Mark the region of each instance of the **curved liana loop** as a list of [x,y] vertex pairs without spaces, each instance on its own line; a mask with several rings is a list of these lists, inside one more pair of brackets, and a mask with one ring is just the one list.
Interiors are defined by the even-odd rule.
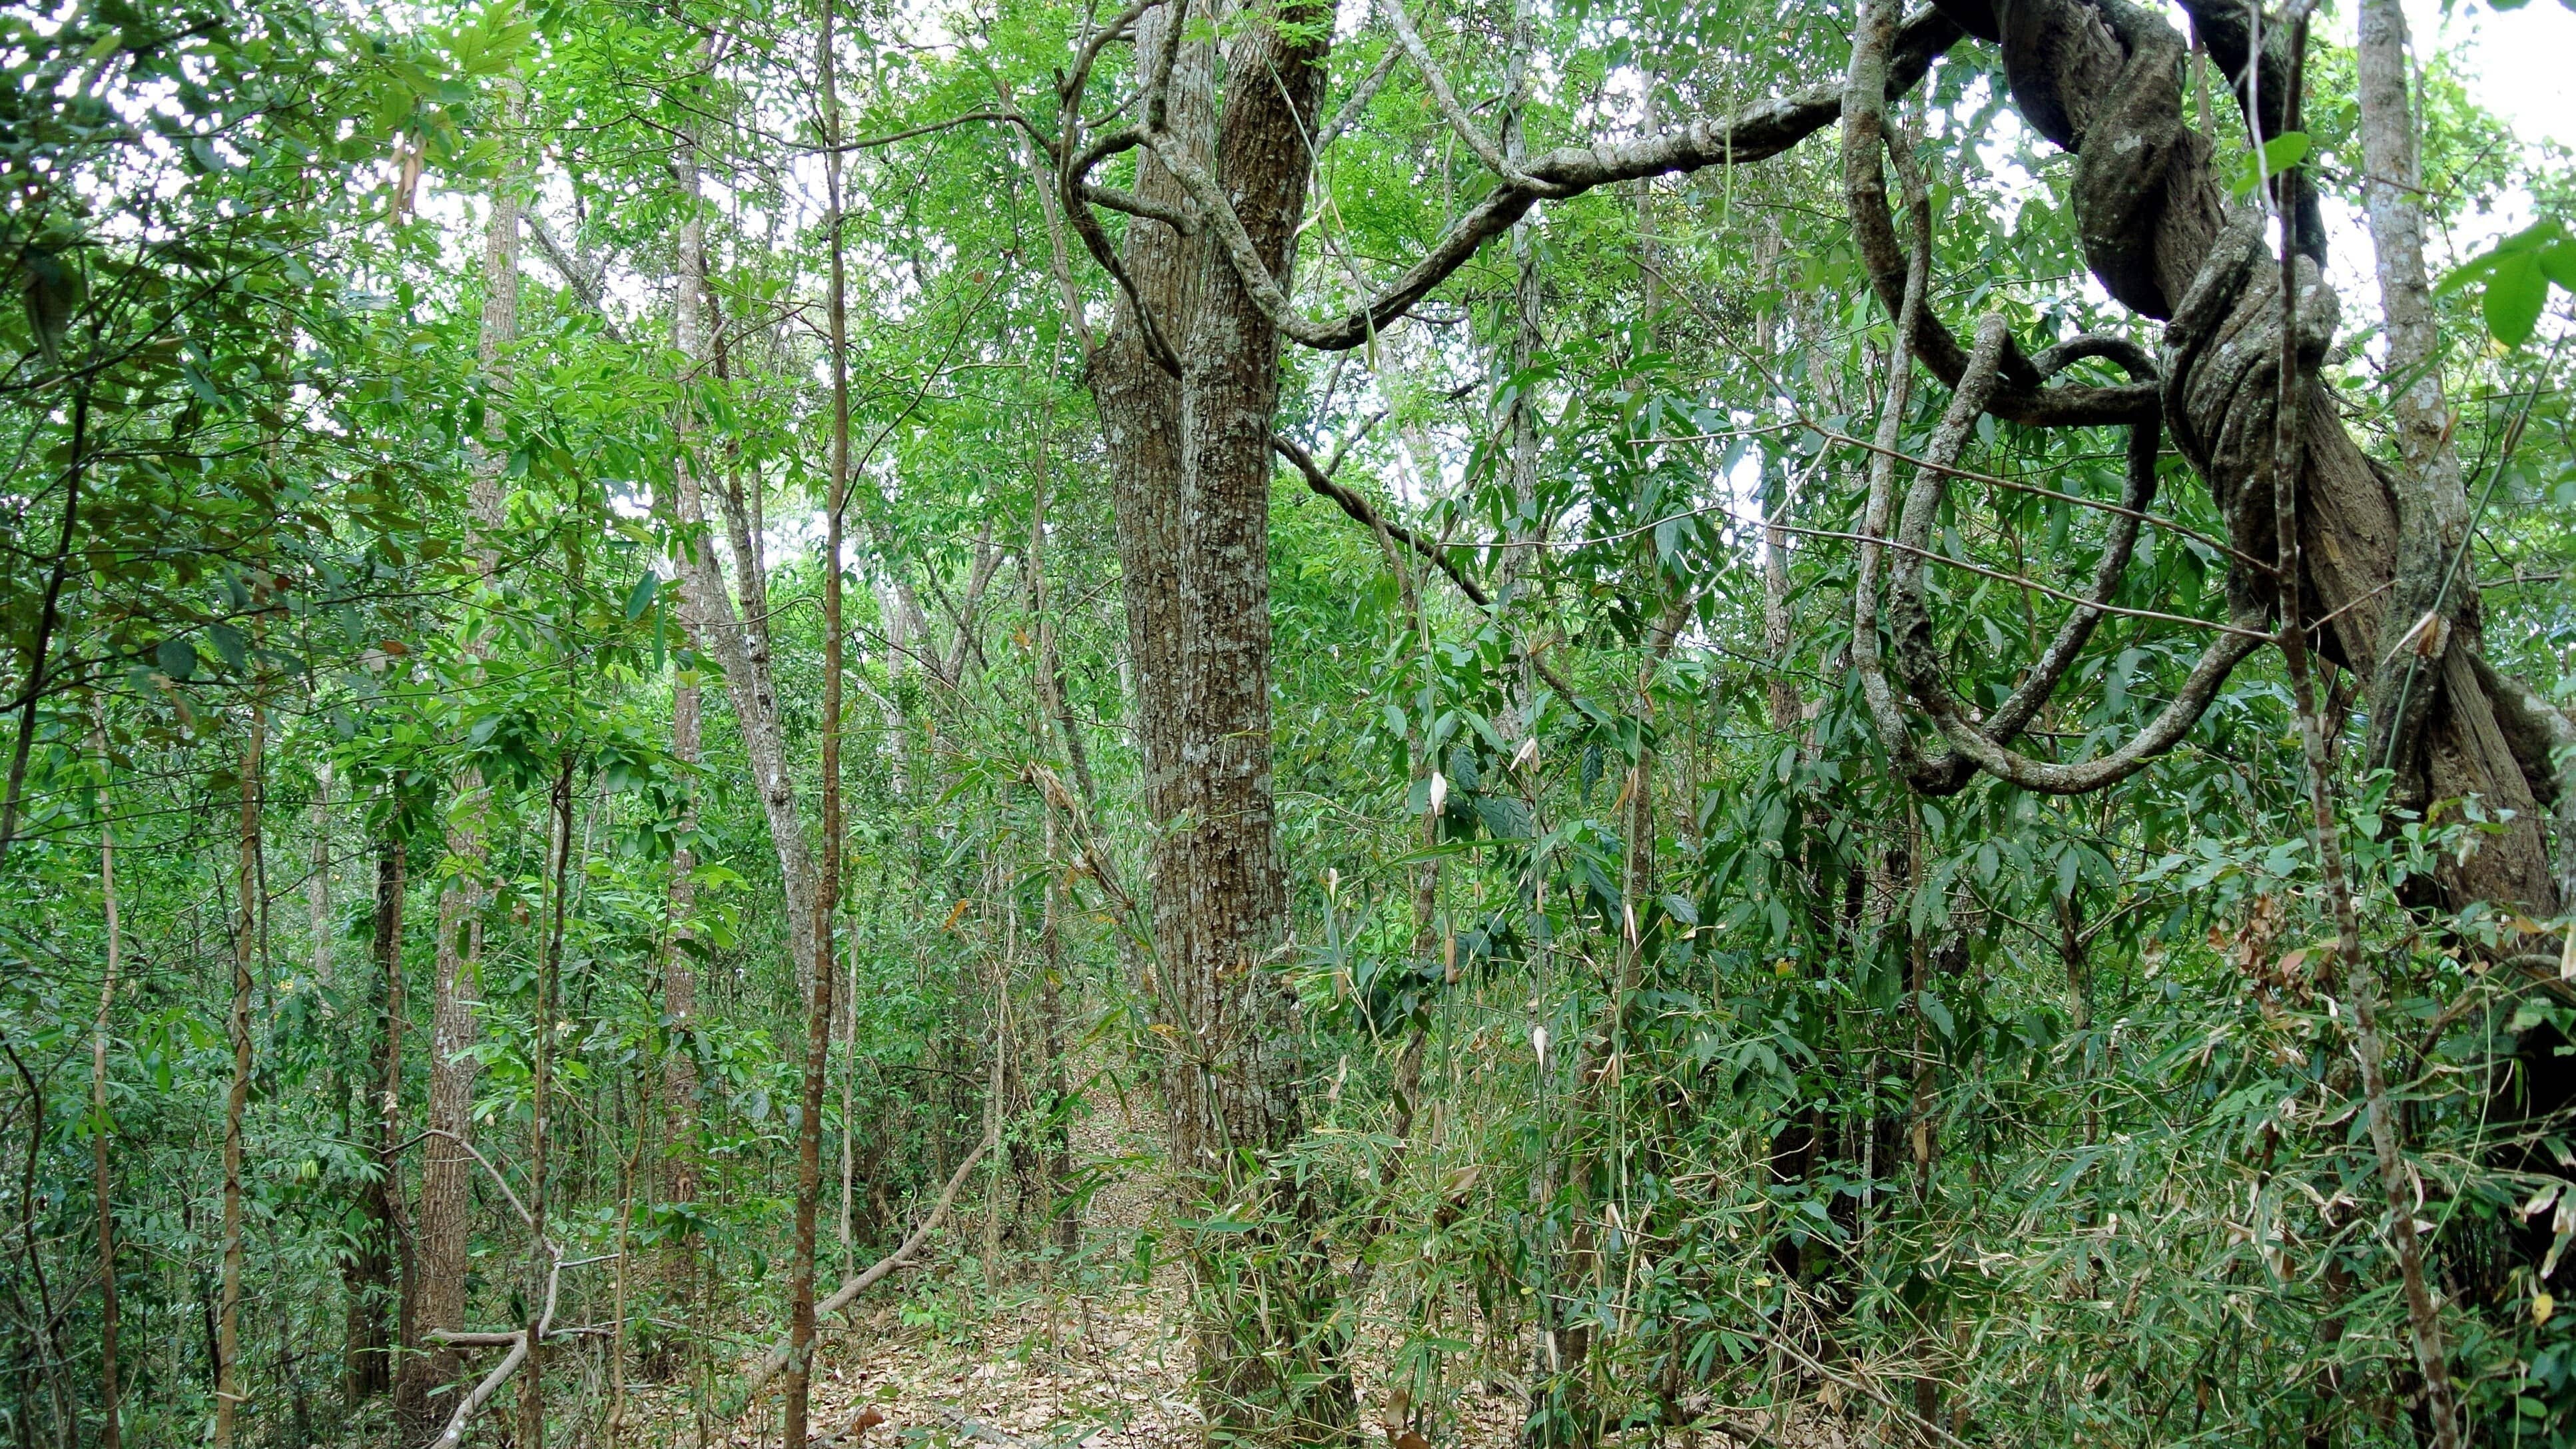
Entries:
[[[2262,644],[2260,588],[2240,546],[2229,573],[2231,627],[2203,654],[2175,698],[2129,742],[2109,755],[2071,765],[2033,759],[2008,747],[2045,706],[2095,632],[2125,574],[2154,491],[2163,420],[2183,374],[2223,320],[2251,265],[2233,266],[2235,248],[2222,244],[2174,313],[2161,368],[2144,347],[2118,335],[2086,334],[2024,357],[1998,314],[1980,320],[1973,349],[1965,349],[1923,303],[1929,265],[1929,207],[1910,196],[1911,255],[1901,262],[1878,151],[1889,143],[1878,76],[1888,45],[1892,6],[1868,5],[1856,33],[1844,104],[1844,184],[1853,228],[1878,290],[1898,318],[1887,403],[1872,468],[1855,582],[1853,660],[1875,728],[1897,771],[1921,794],[1955,794],[1980,770],[2037,792],[2068,794],[2095,791],[2126,777],[2175,744],[2198,719],[2234,667]],[[1985,412],[2032,426],[2129,425],[2125,487],[2090,589],[2021,682],[1989,718],[1970,718],[1939,662],[1926,594],[1933,526],[1971,426]],[[2088,242],[2097,251],[2136,244],[2125,232],[2153,228],[2161,203],[2144,182],[2124,193],[2106,181],[2113,158],[2144,148],[2141,172],[2155,179],[2189,139],[2152,131],[2129,118],[2095,130],[2141,144],[2098,146],[2087,198]],[[1956,390],[1890,536],[1896,432],[1907,397],[1904,374],[1916,353]],[[1890,551],[1896,555],[1889,619],[1902,681],[1948,743],[1938,756],[1925,754],[1887,677],[1880,641],[1877,568]],[[2046,385],[2074,361],[2111,360],[2129,375],[2122,387]],[[2124,100],[2149,95],[2173,57],[2157,51],[2120,77]],[[2139,276],[2131,302],[2161,312],[2150,278]]]
[[[1895,38],[1893,4],[1869,5],[1855,31],[1842,105],[1844,190],[1855,242],[1881,302],[1892,312],[1899,310],[1907,263],[1890,208],[1880,151],[1899,144],[1886,122],[1885,71]],[[2154,386],[2045,385],[2048,376],[2007,337],[1990,390],[1993,413],[2028,426],[2080,426],[2134,422],[2157,411],[2158,395]],[[1927,307],[1918,314],[1907,334],[1909,345],[1937,377],[1955,388],[1963,384],[1969,354],[1936,312]]]
[[[1950,748],[1937,759],[1914,761],[1907,770],[1909,783],[1925,794],[1955,794],[1979,768],[2024,788],[2052,794],[2087,793],[2125,778],[2168,749],[2195,723],[2233,668],[2263,642],[2249,632],[2229,633],[2210,645],[2174,700],[2130,742],[2108,756],[2071,764],[2035,760],[2008,747],[2049,700],[2093,634],[2128,568],[2145,510],[2154,499],[2161,430],[2151,421],[2131,428],[2121,512],[2114,514],[2091,589],[2011,696],[1982,722],[1967,717],[1939,661],[1925,588],[1933,528],[1969,429],[1982,409],[2002,347],[2003,319],[1991,313],[1981,321],[1970,365],[1909,492],[1896,537],[1895,591],[1889,610],[1899,668],[1909,692],[1938,725]],[[2083,357],[2117,360],[2136,380],[2153,385],[2157,372],[2142,348],[2122,338],[2087,335],[2051,347],[2033,360],[2053,372]]]

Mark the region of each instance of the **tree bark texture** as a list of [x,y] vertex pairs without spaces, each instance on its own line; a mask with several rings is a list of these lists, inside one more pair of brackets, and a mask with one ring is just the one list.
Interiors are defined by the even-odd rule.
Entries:
[[[1116,322],[1089,361],[1114,487],[1146,814],[1157,828],[1151,871],[1160,1014],[1178,1031],[1164,1074],[1173,1166],[1209,1215],[1253,1222],[1265,1242],[1256,1254],[1246,1234],[1202,1234],[1195,1256],[1201,1396],[1212,1423],[1232,1432],[1315,1440],[1342,1434],[1353,1414],[1331,1327],[1329,1266],[1306,1234],[1305,1205],[1273,1178],[1266,1161],[1299,1131],[1294,1001],[1277,967],[1287,939],[1286,897],[1271,805],[1267,519],[1279,377],[1279,328],[1220,249],[1141,218],[1129,227]],[[1136,25],[1137,54],[1150,62],[1170,49],[1170,83],[1147,110],[1176,153],[1140,152],[1137,195],[1179,212],[1189,193],[1170,161],[1214,172],[1269,274],[1286,275],[1304,205],[1325,78],[1321,10],[1304,3],[1229,27],[1222,126],[1214,106],[1217,58],[1204,18],[1159,6]],[[1178,354],[1179,377],[1164,370],[1147,336],[1148,325]]]
[[[1145,811],[1154,827],[1167,829],[1177,816],[1178,718],[1174,709],[1184,633],[1180,612],[1182,436],[1181,381],[1165,372],[1150,355],[1136,301],[1141,300],[1167,337],[1195,312],[1206,248],[1201,238],[1184,237],[1163,223],[1139,220],[1129,228],[1125,261],[1137,298],[1119,293],[1115,319],[1103,346],[1091,359],[1091,380],[1108,460],[1127,623],[1128,657],[1139,707],[1134,715]],[[1137,54],[1151,56],[1175,44],[1165,127],[1205,165],[1213,162],[1214,43],[1202,35],[1170,35],[1174,6],[1148,11],[1135,28]],[[1136,192],[1156,204],[1177,208],[1186,202],[1182,185],[1150,151],[1139,151]]]

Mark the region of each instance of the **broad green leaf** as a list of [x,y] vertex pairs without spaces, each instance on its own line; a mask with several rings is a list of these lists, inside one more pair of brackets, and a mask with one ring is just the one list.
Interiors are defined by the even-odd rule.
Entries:
[[248,656],[248,638],[242,631],[228,624],[216,623],[209,626],[208,636],[228,668],[237,674],[243,670]]
[[2250,147],[2242,156],[2233,186],[2234,194],[2240,199],[2250,196],[2267,176],[2277,176],[2304,160],[2310,152],[2311,140],[2304,131],[2289,131],[2270,138],[2258,153]]
[[2536,256],[2523,252],[2499,257],[2482,296],[2482,311],[2491,334],[2507,347],[2517,347],[2530,338],[2547,299],[2548,280]]

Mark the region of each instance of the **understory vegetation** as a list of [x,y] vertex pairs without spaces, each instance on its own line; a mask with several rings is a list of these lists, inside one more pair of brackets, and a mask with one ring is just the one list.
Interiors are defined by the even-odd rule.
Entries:
[[[1674,4],[1667,0],[999,0],[341,5],[262,0],[61,0],[0,12],[0,268],[0,759],[0,1438],[13,1446],[991,1444],[2576,1445],[2576,1313],[2558,1306],[2576,1221],[2576,418],[2576,168],[2481,105],[2481,79],[2382,0]],[[1009,1433],[861,1383],[883,1346],[1147,1373],[1117,1315],[1150,1302],[1177,1336],[1186,1412],[1051,1411]]]

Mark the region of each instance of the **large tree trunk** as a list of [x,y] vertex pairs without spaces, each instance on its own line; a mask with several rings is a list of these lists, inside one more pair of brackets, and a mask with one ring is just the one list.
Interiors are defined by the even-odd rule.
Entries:
[[[2076,207],[2091,269],[2113,296],[2150,317],[2173,318],[2200,281],[2215,285],[2202,296],[2233,301],[2189,321],[2206,343],[2168,354],[2166,414],[2182,451],[2214,491],[2239,546],[2261,558],[2272,555],[2269,474],[2280,299],[2278,266],[2260,265],[2259,237],[2234,230],[2208,140],[2183,127],[2183,42],[2159,16],[2116,0],[1942,0],[1942,8],[1972,33],[1999,42],[2012,95],[2026,122],[2077,156]],[[2532,791],[2473,664],[2473,629],[2429,628],[2433,656],[2415,664],[2406,720],[2384,752],[2400,773],[2401,798],[2421,805],[2475,795],[2514,818],[2438,881],[2449,905],[2485,901],[2550,915],[2556,902]],[[2319,644],[2330,659],[2368,678],[2382,654],[2422,616],[2404,612],[2424,565],[2424,549],[2401,547],[2399,496],[2347,433],[2331,391],[2310,381],[2302,412],[2305,493],[2298,506],[2306,618],[2329,620]],[[2213,55],[2229,73],[2242,69],[2247,42],[2242,8],[2199,0],[2186,5]],[[2314,367],[2333,331],[2332,293],[2303,283],[2301,345]],[[2285,127],[2277,112],[2284,79],[2276,56],[2267,59],[2260,94],[2267,134]],[[1948,381],[1958,376],[1959,350],[1927,338],[1919,351]],[[2322,230],[2308,222],[2313,204],[2292,197],[2301,249],[2322,253]],[[2017,405],[2009,371],[1997,410],[2037,412]],[[1883,297],[1902,290],[1902,275],[1877,275]]]
[[[1142,219],[1130,225],[1124,264],[1137,299],[1121,295],[1111,334],[1090,360],[1114,487],[1145,811],[1153,824],[1153,934],[1161,967],[1159,1013],[1178,1031],[1163,1083],[1171,1120],[1171,1166],[1210,1212],[1257,1223],[1258,1233],[1209,1235],[1200,1242],[1198,1326],[1201,1390],[1210,1422],[1232,1432],[1321,1440],[1346,1433],[1353,1407],[1331,1322],[1329,1265],[1307,1235],[1306,1204],[1273,1177],[1266,1160],[1299,1132],[1294,1002],[1278,970],[1288,919],[1271,802],[1267,513],[1279,379],[1279,336],[1219,250]],[[1284,276],[1303,207],[1324,77],[1320,11],[1302,4],[1275,23],[1250,17],[1229,42],[1228,74],[1261,78],[1229,92],[1222,130],[1214,124],[1214,47],[1193,20],[1174,38],[1170,6],[1149,11],[1136,26],[1137,54],[1151,57],[1176,44],[1162,126],[1200,166],[1212,165],[1266,266]],[[1150,153],[1140,153],[1137,192],[1166,207],[1185,208],[1185,187]],[[1136,300],[1182,361],[1177,380],[1156,363]],[[1257,1269],[1243,1249],[1264,1236]]]
[[[1329,1326],[1335,1280],[1304,1222],[1310,1208],[1269,1163],[1300,1131],[1294,998],[1279,968],[1287,942],[1287,895],[1273,827],[1267,510],[1280,373],[1280,337],[1223,254],[1211,247],[1201,257],[1198,304],[1180,343],[1183,376],[1181,501],[1178,520],[1180,656],[1176,695],[1142,691],[1146,716],[1169,713],[1176,728],[1171,804],[1187,824],[1160,837],[1155,892],[1179,1055],[1166,1079],[1174,1168],[1206,1192],[1210,1206],[1261,1225],[1250,1235],[1209,1235],[1199,1249],[1199,1349],[1202,1398],[1213,1425],[1299,1441],[1337,1438],[1352,1419],[1351,1388]],[[1245,15],[1229,42],[1227,74],[1247,79],[1228,91],[1216,152],[1216,176],[1271,275],[1286,276],[1310,174],[1306,140],[1316,133],[1329,12],[1301,3],[1270,18]]]
[[[1135,305],[1122,291],[1109,337],[1091,360],[1091,379],[1107,453],[1126,615],[1129,663],[1139,706],[1132,716],[1147,818],[1159,831],[1177,818],[1178,718],[1176,710],[1183,630],[1180,612],[1182,438],[1181,384],[1152,359]],[[1128,230],[1125,263],[1138,295],[1168,339],[1194,314],[1207,247],[1201,238],[1181,236],[1161,223],[1138,220]],[[1172,66],[1166,126],[1204,165],[1213,161],[1214,53],[1212,41],[1184,30]],[[1137,194],[1160,205],[1177,208],[1187,203],[1181,183],[1148,152],[1139,152]],[[1137,22],[1137,54],[1155,55],[1166,42],[1174,7],[1162,5]]]
[[[446,849],[467,864],[440,891],[434,962],[429,1096],[417,1225],[415,1295],[405,1317],[421,1333],[463,1329],[472,1195],[471,1107],[479,1065],[473,1054],[482,931],[480,874],[485,856],[489,794],[478,771],[469,766],[453,782],[460,803],[451,810]],[[515,169],[506,169],[491,191],[483,260],[484,299],[478,347],[488,395],[482,436],[471,440],[470,535],[485,590],[492,588],[498,564],[497,536],[502,520],[501,476],[507,462],[506,392],[510,381],[509,350],[517,338],[521,219]],[[444,1418],[430,1402],[430,1390],[456,1376],[461,1360],[455,1348],[439,1345],[406,1360],[396,1383],[396,1415],[403,1443],[425,1443],[437,1434]],[[521,92],[514,82],[506,85],[508,124],[516,124]],[[469,647],[468,669],[478,663]]]
[[[1242,1181],[1234,1154],[1262,1154],[1285,1145],[1297,1130],[1291,1000],[1275,970],[1286,932],[1285,887],[1275,842],[1270,762],[1267,518],[1279,376],[1279,337],[1225,259],[1210,248],[1202,263],[1197,315],[1184,336],[1183,462],[1178,538],[1181,630],[1178,689],[1168,694],[1179,769],[1172,802],[1190,821],[1159,842],[1158,913],[1171,917],[1165,945],[1188,1062],[1169,1085],[1177,1167]],[[1217,150],[1217,175],[1271,273],[1285,275],[1309,173],[1303,137],[1312,134],[1324,79],[1321,45],[1253,23],[1233,40],[1228,73],[1272,79],[1230,91]]]

